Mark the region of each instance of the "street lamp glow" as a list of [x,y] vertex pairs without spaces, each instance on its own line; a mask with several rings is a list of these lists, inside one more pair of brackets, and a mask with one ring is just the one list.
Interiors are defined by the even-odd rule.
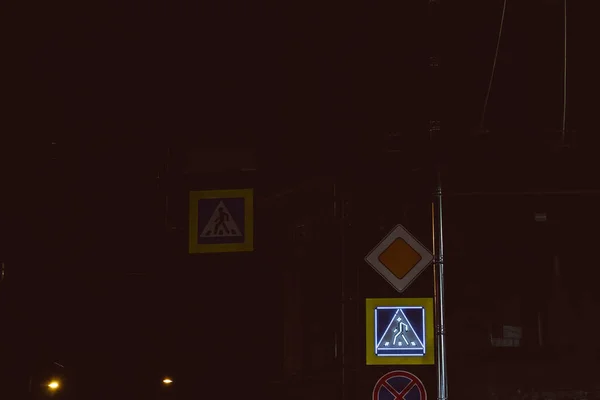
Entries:
[[164,378],[162,382],[164,383],[162,384],[169,385],[173,383],[172,379],[171,379],[167,377],[165,378]]
[[52,381],[48,383],[48,388],[52,390],[57,390],[60,386],[60,385],[59,381],[55,380]]

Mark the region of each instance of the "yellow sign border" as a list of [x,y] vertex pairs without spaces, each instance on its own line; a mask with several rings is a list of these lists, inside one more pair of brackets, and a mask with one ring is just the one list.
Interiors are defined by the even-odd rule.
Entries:
[[[189,254],[235,252],[254,251],[254,222],[253,189],[236,189],[232,190],[215,190],[189,191]],[[197,240],[198,238],[198,201],[204,199],[220,199],[239,198],[244,197],[244,243],[199,244]]]
[[[433,365],[435,362],[435,343],[434,320],[434,303],[432,298],[367,298],[365,302],[366,308],[366,365]],[[385,357],[380,357],[375,354],[374,344],[375,340],[374,312],[375,307],[386,306],[391,307],[400,306],[421,306],[425,308],[425,347],[425,355],[420,357],[409,356]]]

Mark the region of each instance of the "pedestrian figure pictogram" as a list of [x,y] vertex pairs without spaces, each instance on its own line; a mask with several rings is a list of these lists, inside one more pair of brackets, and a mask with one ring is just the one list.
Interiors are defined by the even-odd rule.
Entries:
[[222,237],[241,236],[241,232],[231,214],[223,202],[221,200],[211,216],[207,224],[202,231],[200,237]]
[[254,221],[253,214],[253,189],[234,189],[232,190],[215,190],[191,191],[189,199],[189,254],[253,251],[254,247],[253,242]]
[[433,365],[435,361],[435,353],[434,310],[432,298],[370,298],[365,301],[366,319],[365,323],[366,365]]
[[[424,344],[425,340],[425,332],[424,328],[425,316],[425,310],[421,307],[377,307],[375,311],[378,324],[378,332],[382,327],[387,325],[381,336],[377,335],[376,353],[380,356],[409,355],[421,356],[425,354],[426,349]],[[414,327],[414,322],[418,323],[418,326]]]

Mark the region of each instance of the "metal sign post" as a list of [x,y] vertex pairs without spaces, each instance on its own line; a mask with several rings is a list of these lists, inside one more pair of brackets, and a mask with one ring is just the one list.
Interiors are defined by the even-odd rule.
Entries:
[[440,21],[441,16],[440,9],[441,0],[428,0],[429,24],[428,34],[430,51],[429,74],[430,139],[434,151],[433,160],[437,176],[436,188],[434,193],[432,205],[432,230],[434,254],[434,272],[435,276],[434,295],[436,331],[436,360],[438,392],[437,396],[438,400],[447,400],[448,394],[446,357],[445,324],[444,273],[444,266],[443,253],[444,249],[443,238],[442,189],[440,173],[444,146],[442,142],[440,118],[444,104],[440,100],[444,98],[441,93],[442,87],[441,82],[439,53],[443,31]]
[[446,354],[445,331],[444,269],[443,251],[444,253],[443,234],[442,191],[441,178],[438,172],[436,189],[432,205],[434,257],[435,289],[434,293],[436,328],[436,345],[437,349],[436,360],[438,387],[438,400],[446,400],[448,396]]

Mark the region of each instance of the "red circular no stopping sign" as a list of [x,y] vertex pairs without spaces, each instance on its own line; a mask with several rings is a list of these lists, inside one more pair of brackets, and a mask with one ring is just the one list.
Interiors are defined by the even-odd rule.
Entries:
[[377,381],[373,389],[372,400],[427,400],[427,395],[424,385],[418,377],[406,371],[397,370],[385,374]]

